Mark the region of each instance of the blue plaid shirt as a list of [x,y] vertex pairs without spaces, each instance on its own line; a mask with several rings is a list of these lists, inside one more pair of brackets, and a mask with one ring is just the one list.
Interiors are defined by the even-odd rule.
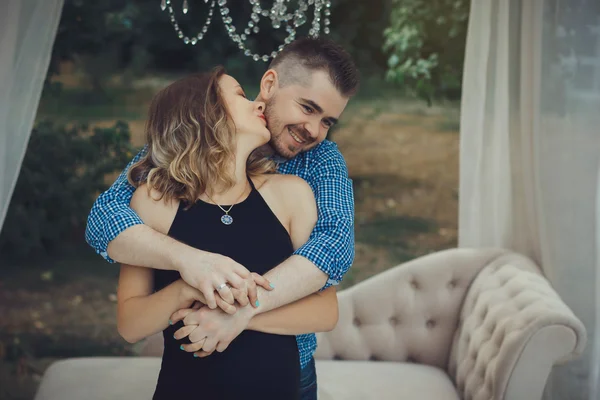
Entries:
[[[354,256],[354,204],[352,182],[348,175],[346,164],[335,143],[326,140],[313,149],[300,154],[291,160],[279,164],[278,169],[280,173],[296,175],[304,179],[311,187],[315,195],[318,211],[318,221],[308,241],[294,253],[307,258],[330,277],[323,289],[339,284],[353,262]],[[107,245],[123,231],[132,226],[143,223],[139,216],[128,206],[135,189],[127,181],[127,172],[130,166],[141,158],[146,151],[142,150],[134,158],[109,189],[100,195],[93,206],[88,219],[85,237],[87,242],[101,255],[110,262],[114,262],[107,254]],[[305,367],[311,359],[317,347],[316,334],[301,334],[296,337],[299,350],[301,367]]]

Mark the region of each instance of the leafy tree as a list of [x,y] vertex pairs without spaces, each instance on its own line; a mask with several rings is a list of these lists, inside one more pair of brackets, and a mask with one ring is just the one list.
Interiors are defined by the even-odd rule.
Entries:
[[125,0],[110,0],[94,2],[79,0],[65,0],[54,44],[48,76],[56,74],[60,63],[67,60],[74,61],[83,68],[91,86],[97,94],[103,94],[106,81],[110,76],[127,65],[126,50],[135,39],[135,32],[133,28],[133,22],[137,16],[137,8],[132,2]]
[[393,0],[393,5],[389,26],[384,32],[385,39],[383,49],[389,54],[386,80],[402,85],[409,91],[424,99],[430,104],[436,96],[457,99],[460,95],[469,9],[470,2],[466,0]]

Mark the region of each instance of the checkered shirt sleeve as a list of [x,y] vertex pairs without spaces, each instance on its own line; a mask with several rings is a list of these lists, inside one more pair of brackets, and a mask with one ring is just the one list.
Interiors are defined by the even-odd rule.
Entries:
[[108,190],[102,193],[95,202],[88,217],[85,235],[86,242],[94,248],[96,252],[112,263],[115,263],[108,255],[107,250],[108,244],[122,232],[128,228],[143,223],[135,211],[131,209],[129,205],[135,189],[128,181],[127,176],[128,171],[131,166],[142,158],[146,152],[144,147],[131,161]]
[[324,141],[316,148],[280,166],[280,172],[298,175],[307,181],[311,187],[315,195],[318,211],[318,220],[308,241],[294,253],[308,259],[330,277],[323,289],[340,283],[345,273],[349,270],[354,258],[354,202],[352,181],[349,177],[345,161],[336,144],[329,141]]
[[[318,221],[307,243],[298,249],[295,253],[308,259],[330,277],[323,289],[339,283],[352,264],[354,257],[354,203],[352,182],[349,177],[345,162],[335,143],[328,141],[324,141],[314,149],[298,156],[279,167],[279,172],[293,174],[299,176],[308,182],[314,192],[318,209]],[[317,348],[317,341],[315,333],[296,335],[301,368],[306,368]]]

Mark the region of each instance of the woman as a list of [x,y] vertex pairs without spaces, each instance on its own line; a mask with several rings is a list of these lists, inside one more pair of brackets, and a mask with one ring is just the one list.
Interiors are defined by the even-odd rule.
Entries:
[[[152,101],[147,128],[147,156],[130,169],[130,180],[136,189],[130,204],[147,225],[191,246],[230,257],[256,274],[263,274],[283,261],[308,240],[317,218],[315,199],[309,186],[297,176],[274,174],[274,163],[253,154],[254,150],[268,142],[270,136],[263,113],[265,104],[248,100],[239,84],[220,67],[211,72],[181,79],[159,92]],[[205,358],[196,358],[190,353],[180,350],[181,342],[172,337],[182,324],[169,325],[169,317],[176,311],[203,300],[202,294],[184,282],[176,271],[153,270],[123,264],[120,275],[118,297],[118,326],[120,334],[131,343],[163,330],[164,350],[161,369],[154,399],[165,399],[187,394],[191,399],[239,399],[257,396],[263,399],[298,399],[300,367],[295,335],[319,330],[309,322],[296,331],[274,326],[271,318],[269,328],[243,331],[222,354],[217,352]],[[271,312],[274,319],[293,319],[300,307],[311,313],[320,313],[334,325],[337,320],[337,299],[334,289],[330,289]]]

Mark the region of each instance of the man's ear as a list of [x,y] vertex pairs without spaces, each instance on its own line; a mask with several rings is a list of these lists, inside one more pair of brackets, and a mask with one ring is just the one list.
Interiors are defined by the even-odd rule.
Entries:
[[277,73],[274,69],[270,69],[266,71],[261,80],[260,87],[260,97],[264,100],[262,101],[267,101],[271,99],[275,94],[279,86],[278,77]]

